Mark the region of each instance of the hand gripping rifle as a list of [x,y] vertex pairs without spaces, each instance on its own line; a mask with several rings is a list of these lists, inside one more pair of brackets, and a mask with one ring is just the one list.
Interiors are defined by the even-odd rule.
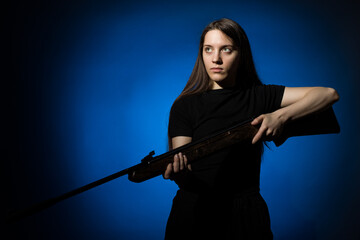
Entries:
[[[245,121],[207,137],[190,143],[155,157],[153,157],[154,151],[150,152],[147,156],[143,158],[139,164],[133,166],[98,180],[51,199],[41,202],[23,210],[12,213],[8,218],[8,222],[13,222],[47,208],[59,202],[127,174],[130,181],[138,183],[163,174],[168,164],[173,162],[173,158],[175,154],[181,152],[186,155],[189,163],[232,145],[241,143],[250,142],[259,129],[251,124],[252,119]],[[291,122],[284,126],[281,136],[273,140],[276,146],[282,145],[289,137],[298,136],[323,134],[336,133],[340,133],[340,128],[333,110],[334,109],[330,108],[324,111],[307,116]]]

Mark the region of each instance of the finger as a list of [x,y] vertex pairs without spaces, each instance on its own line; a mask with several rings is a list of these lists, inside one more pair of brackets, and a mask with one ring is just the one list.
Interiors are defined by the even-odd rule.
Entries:
[[251,123],[252,125],[256,125],[260,124],[263,120],[263,115],[261,115],[259,116],[252,121]]
[[261,127],[257,133],[254,137],[252,141],[252,144],[254,144],[259,141],[262,137],[264,133],[265,130],[266,129]]
[[180,159],[179,157],[180,161],[179,162],[179,166],[180,170],[183,170],[184,168],[184,156],[181,152],[179,153]]
[[169,163],[165,171],[164,176],[163,174],[164,179],[170,179],[170,178],[172,171],[173,168],[172,163]]
[[267,129],[266,134],[266,136],[273,136],[274,134],[272,130],[273,129]]
[[178,153],[177,155],[176,153],[174,157],[173,168],[173,172],[175,173],[179,172],[179,161],[180,161]]
[[184,156],[183,154],[184,158],[184,162],[185,166],[189,169],[188,170],[192,171],[191,166],[191,164],[188,164],[188,160],[185,154]]
[[253,144],[257,143],[260,138],[261,138],[261,134],[257,133],[252,140],[252,144]]

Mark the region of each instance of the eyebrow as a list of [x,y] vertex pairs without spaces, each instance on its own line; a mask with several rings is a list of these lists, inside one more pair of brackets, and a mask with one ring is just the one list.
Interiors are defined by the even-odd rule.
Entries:
[[[234,45],[224,45],[219,48],[230,47],[235,48]],[[212,45],[208,44],[204,44],[203,47],[214,47]]]

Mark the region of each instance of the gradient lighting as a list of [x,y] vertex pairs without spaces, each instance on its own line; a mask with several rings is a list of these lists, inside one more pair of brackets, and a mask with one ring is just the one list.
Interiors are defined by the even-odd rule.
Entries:
[[[57,151],[62,154],[67,170],[58,174],[65,179],[61,189],[67,191],[136,164],[153,149],[157,155],[167,151],[167,124],[171,105],[186,83],[195,62],[200,35],[203,28],[210,21],[225,16],[238,21],[248,34],[259,74],[264,83],[282,84],[288,86],[308,86],[321,85],[341,88],[337,80],[340,75],[339,59],[345,58],[339,52],[329,51],[338,39],[328,37],[332,30],[326,28],[321,20],[308,18],[276,6],[235,4],[231,9],[222,10],[212,5],[206,7],[192,4],[191,9],[186,5],[172,6],[170,12],[164,5],[146,6],[139,10],[129,10],[126,15],[120,16],[109,7],[102,15],[86,16],[72,23],[70,28],[66,29],[63,37],[64,43],[57,53],[59,57],[53,64],[53,84],[49,94],[52,100],[48,117],[54,126],[51,131],[52,141],[57,144]],[[261,182],[262,193],[269,206],[275,239],[313,239],[317,232],[322,232],[332,222],[319,223],[319,216],[324,216],[328,207],[336,204],[337,200],[333,198],[326,206],[322,204],[332,193],[334,171],[339,166],[337,148],[340,134],[291,139],[280,148],[273,147],[265,152]],[[57,219],[70,231],[58,236],[83,237],[89,239],[162,239],[172,199],[177,189],[176,185],[159,177],[140,184],[131,183],[124,177],[92,190],[58,205]],[[340,114],[340,123],[345,118],[345,114]],[[340,109],[339,104],[334,107],[338,114]]]

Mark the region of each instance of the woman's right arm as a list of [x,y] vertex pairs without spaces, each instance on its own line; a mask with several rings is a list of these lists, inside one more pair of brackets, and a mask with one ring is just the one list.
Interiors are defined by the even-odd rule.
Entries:
[[[169,163],[165,172],[163,176],[165,180],[166,179],[170,179],[172,173],[177,173],[183,170],[187,167],[190,171],[191,169],[191,165],[187,163],[187,159],[185,155],[184,156],[181,152],[179,153],[174,155],[174,159],[173,163]],[[193,138],[186,136],[178,136],[171,139],[172,143],[173,149],[175,149],[184,145],[191,142]]]

